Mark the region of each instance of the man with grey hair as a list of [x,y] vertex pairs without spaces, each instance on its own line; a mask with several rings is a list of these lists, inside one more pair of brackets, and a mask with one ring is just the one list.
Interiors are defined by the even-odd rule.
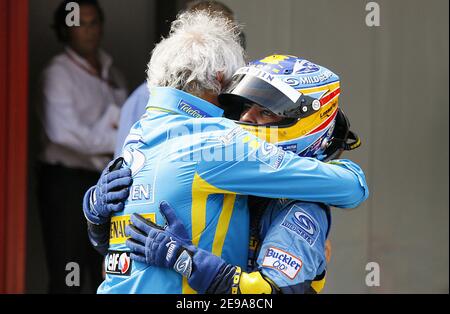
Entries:
[[[121,110],[120,119],[115,149],[115,158],[121,155],[124,142],[133,124],[136,123],[145,112],[145,108],[149,98],[149,92],[145,83],[142,83],[130,96],[124,104]],[[235,21],[235,14],[228,6],[218,1],[197,0],[186,3],[186,11],[206,10],[212,12],[222,13],[226,17],[232,21]],[[241,47],[242,46],[245,50],[246,44],[246,38],[243,32],[239,33]]]
[[[220,257],[227,262],[244,267],[247,262],[249,235],[248,195],[272,198],[285,198],[323,203],[344,208],[357,207],[367,196],[364,176],[358,165],[326,164],[313,159],[298,157],[262,140],[223,117],[224,108],[219,107],[218,96],[227,86],[236,70],[244,65],[243,50],[239,43],[239,28],[224,16],[205,11],[185,12],[173,22],[170,34],[155,47],[148,68],[148,85],[151,97],[144,116],[131,130],[124,147],[124,158],[128,168],[121,171],[131,171],[133,182],[125,208],[121,203],[123,188],[130,184],[119,178],[122,172],[112,171],[121,161],[116,161],[105,171],[98,184],[86,193],[83,208],[91,227],[111,224],[108,254],[106,258],[106,279],[99,288],[98,293],[190,293],[195,292],[190,286],[209,286],[206,277],[191,275],[193,265],[201,265],[210,273],[218,272],[221,265],[210,260]],[[137,213],[160,226],[170,219],[159,212],[158,207],[163,200],[173,204],[178,217],[185,226],[193,246],[198,252],[194,256],[173,254],[180,244],[175,240],[156,244],[166,246],[169,252],[162,262],[176,273],[132,260],[126,244],[125,227],[130,223],[130,215]],[[282,82],[273,83],[279,87]],[[146,242],[144,234],[141,241]]]

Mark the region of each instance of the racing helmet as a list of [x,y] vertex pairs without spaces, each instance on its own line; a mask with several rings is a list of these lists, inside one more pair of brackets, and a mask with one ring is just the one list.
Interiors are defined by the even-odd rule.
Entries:
[[266,141],[277,145],[287,151],[291,151],[303,157],[310,157],[325,161],[335,158],[344,150],[352,150],[360,146],[361,142],[358,136],[350,130],[350,123],[338,104],[340,92],[340,79],[336,74],[324,67],[294,56],[284,55],[273,55],[263,59],[251,62],[247,66],[240,69],[235,73],[229,86],[219,97],[219,101],[224,109],[226,118],[238,121],[247,106],[256,104],[283,118],[280,122],[262,125],[241,122],[237,122],[241,127]]

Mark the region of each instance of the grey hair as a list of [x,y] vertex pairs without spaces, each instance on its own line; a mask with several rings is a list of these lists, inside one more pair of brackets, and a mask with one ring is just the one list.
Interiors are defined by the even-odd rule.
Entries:
[[[176,20],[172,23],[170,32],[167,38],[163,38],[161,42],[154,47],[147,71],[147,84],[149,88],[156,87],[171,87],[199,96],[205,92],[219,94],[224,86],[231,80],[232,76],[237,69],[245,65],[244,51],[239,42],[240,26],[219,13],[206,10],[187,11],[179,15]],[[218,79],[218,75],[222,75],[222,85]]]

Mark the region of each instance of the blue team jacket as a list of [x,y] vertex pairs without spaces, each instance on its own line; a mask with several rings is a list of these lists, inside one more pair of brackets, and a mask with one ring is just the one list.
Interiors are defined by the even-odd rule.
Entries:
[[110,248],[105,261],[106,277],[98,289],[98,293],[196,293],[181,276],[172,270],[145,265],[130,260],[124,230],[132,213],[138,213],[162,226],[166,222],[158,210],[158,204],[164,200],[171,204],[191,235],[193,244],[223,258],[226,262],[243,267],[247,264],[249,237],[249,214],[247,204],[247,195],[271,198],[283,198],[323,203],[344,208],[356,207],[369,196],[363,172],[358,166],[350,161],[342,161],[338,164],[326,164],[310,158],[301,158],[265,142],[237,126],[233,121],[223,118],[223,111],[210,103],[191,95],[172,88],[153,88],[145,115],[132,128],[124,146],[123,155],[133,174],[133,184],[124,211],[116,214],[111,220]]

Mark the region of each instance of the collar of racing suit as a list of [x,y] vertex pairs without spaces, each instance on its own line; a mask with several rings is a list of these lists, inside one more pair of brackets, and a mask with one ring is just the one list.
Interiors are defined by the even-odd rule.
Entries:
[[159,110],[175,114],[179,114],[195,118],[222,117],[224,112],[222,109],[202,99],[180,90],[168,87],[155,87],[150,90],[150,97],[146,109],[147,111],[152,110]]

